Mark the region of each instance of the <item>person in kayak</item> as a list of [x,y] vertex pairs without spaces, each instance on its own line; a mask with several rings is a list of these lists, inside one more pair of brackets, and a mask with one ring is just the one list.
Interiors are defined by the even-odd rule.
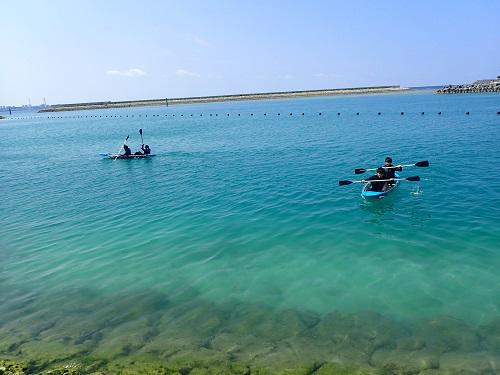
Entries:
[[[402,171],[402,167],[400,166],[393,166],[391,157],[386,157],[385,160],[384,167],[386,174],[386,178],[389,179],[393,179],[396,177],[395,174],[396,171]],[[394,181],[390,181],[389,183],[390,185],[394,185]]]
[[130,148],[125,144],[123,145],[124,151],[124,155],[126,156],[130,156],[132,153]]
[[385,180],[387,179],[385,170],[383,167],[379,167],[376,174],[365,180],[368,181],[374,181],[372,182],[371,183],[370,190],[373,191],[378,192],[382,192],[386,191],[389,187],[388,181],[375,181],[378,180]]
[[141,147],[141,148],[144,153],[144,155],[148,155],[151,154],[151,150],[149,146],[143,144]]

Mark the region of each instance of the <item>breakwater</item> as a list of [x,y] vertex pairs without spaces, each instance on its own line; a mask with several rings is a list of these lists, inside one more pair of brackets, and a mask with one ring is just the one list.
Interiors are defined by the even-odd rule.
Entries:
[[194,104],[214,102],[274,99],[317,96],[326,96],[356,94],[364,94],[394,92],[402,91],[408,89],[398,86],[379,86],[375,87],[348,88],[334,89],[312,90],[299,91],[279,92],[226,95],[176,98],[170,98],[124,101],[115,101],[63,104],[57,104],[41,110],[39,112],[53,112],[85,110],[136,107],[149,106],[166,106],[180,104]]
[[500,76],[495,79],[479,80],[471,84],[453,85],[449,85],[435,91],[439,94],[449,94],[472,93],[479,93],[496,92],[500,92]]

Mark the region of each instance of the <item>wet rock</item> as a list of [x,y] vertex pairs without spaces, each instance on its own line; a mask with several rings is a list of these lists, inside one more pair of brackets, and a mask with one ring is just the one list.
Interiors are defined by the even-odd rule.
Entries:
[[388,365],[393,364],[399,368],[403,368],[407,370],[414,370],[418,372],[422,370],[431,369],[439,369],[439,354],[435,352],[424,351],[411,351],[393,350],[389,351],[385,350],[377,350],[372,356],[371,361],[376,367],[381,368],[387,367]]
[[432,351],[448,352],[453,351],[472,352],[480,349],[480,342],[478,333],[471,328],[471,327],[461,320],[450,317],[441,317],[425,323],[416,328],[415,333],[416,338],[425,342],[426,348]]

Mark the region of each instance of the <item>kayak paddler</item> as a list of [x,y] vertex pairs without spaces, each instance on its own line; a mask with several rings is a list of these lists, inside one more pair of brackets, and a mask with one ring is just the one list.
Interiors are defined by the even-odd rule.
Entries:
[[129,145],[124,144],[123,146],[124,150],[124,155],[126,156],[130,156],[132,154],[131,149],[127,146]]
[[371,184],[370,189],[372,191],[379,192],[383,192],[387,190],[388,190],[389,186],[387,182],[388,181],[373,181],[374,180],[383,180],[387,179],[385,170],[383,167],[379,167],[376,172],[378,172],[376,174],[365,180],[368,181],[372,181]]
[[[395,174],[396,171],[402,171],[402,167],[400,166],[393,166],[392,162],[392,158],[388,156],[388,157],[385,158],[384,167],[386,174],[386,178],[389,179],[393,179],[396,177]],[[390,185],[394,185],[394,181],[393,183],[391,180]]]
[[141,148],[144,153],[144,155],[147,155],[151,154],[151,150],[149,146],[150,145],[146,145],[142,144]]

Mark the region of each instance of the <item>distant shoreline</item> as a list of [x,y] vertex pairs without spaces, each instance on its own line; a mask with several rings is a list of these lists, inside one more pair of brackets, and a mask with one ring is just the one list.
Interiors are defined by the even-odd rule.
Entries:
[[149,99],[145,100],[121,101],[114,102],[110,101],[106,102],[75,103],[69,104],[56,104],[40,110],[39,113],[48,112],[74,111],[83,110],[122,108],[150,106],[167,106],[179,104],[191,104],[232,101],[253,100],[290,98],[322,96],[327,96],[357,94],[370,94],[396,92],[408,90],[408,88],[403,88],[399,86],[378,86],[376,87],[346,88],[336,89],[309,90],[299,91],[276,92],[227,95],[178,98]]

